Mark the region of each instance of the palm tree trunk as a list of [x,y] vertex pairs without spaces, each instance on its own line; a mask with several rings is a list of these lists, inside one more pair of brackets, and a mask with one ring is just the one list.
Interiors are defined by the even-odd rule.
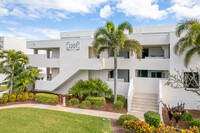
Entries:
[[10,94],[12,93],[13,87],[13,83],[14,71],[12,69],[11,79],[11,83]]
[[114,52],[114,104],[117,100],[117,79],[118,75],[117,66],[117,49],[115,49]]

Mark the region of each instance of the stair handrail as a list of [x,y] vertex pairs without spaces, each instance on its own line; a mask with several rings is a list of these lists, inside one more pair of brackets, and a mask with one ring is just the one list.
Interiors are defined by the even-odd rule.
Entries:
[[158,99],[159,109],[159,113],[162,117],[162,80],[159,80],[159,95]]
[[132,100],[134,93],[134,80],[132,77],[129,84],[129,88],[127,98],[127,103],[128,101],[127,105],[128,113],[131,109]]

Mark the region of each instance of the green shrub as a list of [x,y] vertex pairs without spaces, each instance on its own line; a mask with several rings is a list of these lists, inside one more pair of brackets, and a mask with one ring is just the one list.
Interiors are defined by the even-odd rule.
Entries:
[[120,110],[122,110],[124,106],[124,105],[121,101],[117,101],[114,105],[115,109]]
[[103,101],[96,101],[93,107],[96,109],[98,109],[102,108],[105,104],[105,102]]
[[[117,95],[117,101],[121,101],[122,103],[126,104],[126,100],[124,96],[120,95]],[[114,102],[114,95],[111,95],[110,101],[113,102]]]
[[190,124],[191,128],[192,127],[196,126],[200,128],[200,120],[196,119],[192,119],[191,123]]
[[69,105],[70,106],[78,105],[79,103],[79,99],[75,98],[71,99],[70,98]]
[[23,100],[22,99],[22,97],[23,95],[19,93],[17,96],[17,101]]
[[186,113],[185,111],[181,117],[181,120],[190,121],[193,119],[192,113],[191,115],[190,113],[186,111]]
[[70,99],[70,96],[68,94],[64,94],[66,95],[61,95],[67,99],[65,100]]
[[80,104],[80,108],[84,108],[92,106],[90,105],[92,104],[88,101],[84,101]]
[[131,120],[135,121],[139,119],[138,118],[134,116],[129,114],[124,114],[126,115],[121,115],[119,118],[118,123],[119,125],[123,125],[124,121],[127,120],[127,121]]
[[157,127],[160,122],[161,124],[161,121],[160,116],[158,112],[150,111],[149,111],[144,114],[145,122],[156,127]]
[[9,97],[9,101],[12,102],[16,101],[16,94],[11,94]]
[[32,100],[34,98],[34,94],[33,93],[29,93],[29,100]]
[[91,104],[95,104],[97,102],[101,102],[103,105],[106,104],[106,101],[104,97],[93,97],[89,96],[85,98],[87,99],[85,100],[90,101]]
[[59,101],[59,97],[57,95],[51,94],[41,93],[37,93],[35,96],[35,101],[45,103],[58,103]]
[[8,94],[9,93],[4,93],[1,100],[2,103],[7,103],[8,101],[8,97],[9,99]]
[[29,98],[28,92],[24,92],[22,96],[22,100],[25,101],[27,101]]

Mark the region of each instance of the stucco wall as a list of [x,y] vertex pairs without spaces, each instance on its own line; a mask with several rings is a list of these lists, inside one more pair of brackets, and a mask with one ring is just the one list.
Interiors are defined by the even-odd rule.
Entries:
[[198,108],[198,105],[200,105],[200,96],[195,93],[186,91],[183,89],[175,89],[165,85],[165,82],[168,80],[162,80],[162,101],[165,103],[170,105],[171,106],[176,106],[178,102],[181,103],[181,102],[185,103],[185,108],[187,109],[200,109],[200,108]]

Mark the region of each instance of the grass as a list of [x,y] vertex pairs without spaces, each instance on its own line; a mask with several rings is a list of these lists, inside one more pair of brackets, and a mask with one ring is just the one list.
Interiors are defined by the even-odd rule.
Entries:
[[0,92],[3,91],[8,90],[7,86],[0,86]]
[[113,133],[110,128],[110,120],[106,119],[103,120],[103,118],[84,115],[65,112],[48,110],[44,109],[28,108],[12,108],[8,109],[1,109],[0,112],[0,132],[9,133],[15,132],[16,133],[23,133],[21,132],[30,133],[42,132],[61,133],[109,133]]

